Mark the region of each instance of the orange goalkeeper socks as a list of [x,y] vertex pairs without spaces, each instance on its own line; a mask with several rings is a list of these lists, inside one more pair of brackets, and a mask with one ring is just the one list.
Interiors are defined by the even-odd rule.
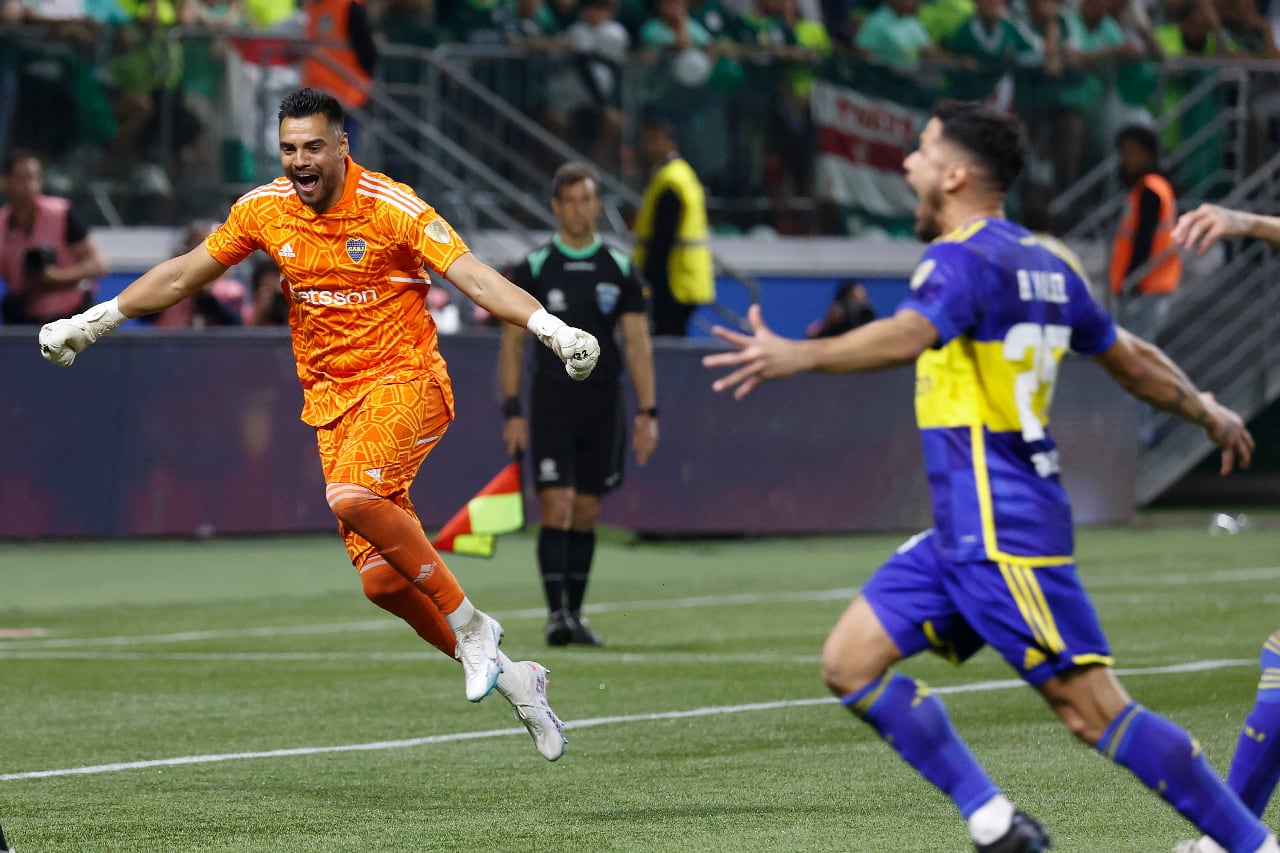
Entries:
[[419,636],[450,658],[454,657],[456,641],[453,633],[444,617],[429,598],[421,591],[412,585],[380,556],[375,555],[359,570],[364,593],[371,602],[400,618],[411,626]]
[[418,521],[390,500],[379,496],[363,486],[335,482],[326,488],[326,497],[334,514],[342,524],[371,543],[390,565],[415,587],[425,593],[444,617],[453,614],[466,602],[465,594],[457,580],[430,542]]

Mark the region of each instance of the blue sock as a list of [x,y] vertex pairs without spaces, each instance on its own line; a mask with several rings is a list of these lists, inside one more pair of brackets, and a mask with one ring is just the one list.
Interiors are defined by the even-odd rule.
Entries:
[[1245,722],[1228,776],[1228,784],[1254,813],[1261,817],[1280,779],[1280,631],[1268,640],[1262,651],[1260,663],[1262,671],[1255,705]]
[[1132,701],[1109,725],[1097,747],[1100,752],[1130,771],[1203,832],[1230,851],[1255,851],[1265,840],[1269,831],[1227,787],[1209,764],[1197,742],[1183,729]]
[[902,674],[886,675],[841,700],[844,705],[867,722],[922,776],[949,796],[966,819],[1000,791],[977,762],[951,725],[943,703],[930,693],[926,685]]

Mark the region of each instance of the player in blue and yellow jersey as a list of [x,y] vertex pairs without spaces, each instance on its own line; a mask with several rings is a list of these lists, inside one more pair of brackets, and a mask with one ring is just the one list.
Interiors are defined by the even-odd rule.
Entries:
[[[1262,816],[1280,781],[1280,631],[1276,631],[1265,642],[1259,658],[1261,674],[1257,687],[1254,706],[1246,717],[1228,773],[1227,783],[1257,815]],[[1208,204],[1203,204],[1181,216],[1173,230],[1174,241],[1203,255],[1218,239],[1243,238],[1263,239],[1280,248],[1280,218]],[[1183,842],[1176,849],[1176,853],[1221,853],[1222,848],[1211,839],[1203,837],[1198,840]]]
[[1068,349],[1094,358],[1131,394],[1201,425],[1223,452],[1223,474],[1250,461],[1254,442],[1238,416],[1197,389],[1159,349],[1119,328],[1093,300],[1080,272],[1024,228],[1003,220],[1004,197],[1025,162],[1023,136],[1015,120],[973,103],[939,103],[905,166],[907,181],[919,197],[916,236],[931,244],[911,280],[911,293],[894,315],[827,340],[790,341],[772,334],[753,305],[750,336],[720,328],[716,334],[737,349],[705,357],[704,365],[736,368],[712,385],[742,397],[764,381],[804,371],[857,372],[917,363],[916,407],[933,506],[934,526],[905,543],[874,575],[839,620],[822,651],[822,678],[852,712],[870,724],[910,765],[950,797],[966,820],[979,852],[1026,853],[1051,846],[1046,829],[1007,800],[954,731],[941,701],[924,684],[889,667],[930,648],[960,662],[989,644],[1041,693],[1073,734],[1128,770],[1229,851],[1280,851],[1272,834],[1216,774],[1187,732],[1130,699],[1114,675],[1109,645],[1075,570],[1070,505],[1058,475],[1058,455],[1046,428],[1058,366]]

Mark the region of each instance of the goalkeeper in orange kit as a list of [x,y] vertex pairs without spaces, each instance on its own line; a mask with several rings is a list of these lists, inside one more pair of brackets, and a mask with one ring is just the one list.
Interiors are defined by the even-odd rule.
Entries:
[[503,635],[498,622],[474,607],[423,531],[408,494],[414,476],[455,416],[451,382],[438,348],[436,327],[426,307],[430,268],[446,278],[478,305],[507,322],[525,326],[559,357],[571,378],[583,380],[592,372],[601,351],[595,338],[549,314],[535,298],[474,257],[449,224],[408,187],[358,165],[349,156],[343,109],[330,94],[303,88],[283,98],[279,113],[279,146],[284,176],[245,194],[232,207],[226,222],[189,253],[159,264],[130,284],[119,297],[43,327],[39,337],[43,357],[62,366],[126,319],[158,312],[192,295],[257,250],[266,251],[279,266],[304,401],[302,420],[315,428],[326,484],[326,496],[368,599],[408,622],[422,638],[462,663],[468,700],[479,701],[495,688],[513,705],[545,759],[556,760],[564,750],[563,726],[546,701],[546,669],[533,661],[512,662],[498,647]]

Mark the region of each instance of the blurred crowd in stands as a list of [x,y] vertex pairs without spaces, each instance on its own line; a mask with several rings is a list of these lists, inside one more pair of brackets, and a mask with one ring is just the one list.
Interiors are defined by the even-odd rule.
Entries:
[[[128,184],[129,194],[99,193],[81,212],[112,224],[168,224],[216,214],[245,187],[273,176],[275,121],[269,93],[295,85],[317,37],[339,39],[374,86],[412,84],[420,66],[381,55],[397,45],[473,56],[468,66],[477,80],[629,185],[642,188],[646,175],[633,144],[643,111],[659,111],[680,127],[682,151],[706,185],[715,227],[740,232],[847,233],[846,225],[820,205],[822,179],[814,169],[821,143],[810,104],[816,80],[841,79],[876,97],[923,109],[939,95],[988,100],[1020,113],[1030,130],[1034,155],[1022,198],[1026,209],[1043,207],[1110,151],[1119,128],[1149,123],[1211,72],[1178,60],[1197,57],[1223,63],[1276,60],[1280,0],[595,0],[366,0],[109,0],[0,0],[0,156],[14,147],[35,150],[47,160],[50,192]],[[1263,90],[1249,106],[1257,126],[1255,150],[1275,142],[1279,106]],[[1162,143],[1172,149],[1198,125],[1193,115],[1166,130]],[[214,186],[219,196],[207,203],[184,189]]]

